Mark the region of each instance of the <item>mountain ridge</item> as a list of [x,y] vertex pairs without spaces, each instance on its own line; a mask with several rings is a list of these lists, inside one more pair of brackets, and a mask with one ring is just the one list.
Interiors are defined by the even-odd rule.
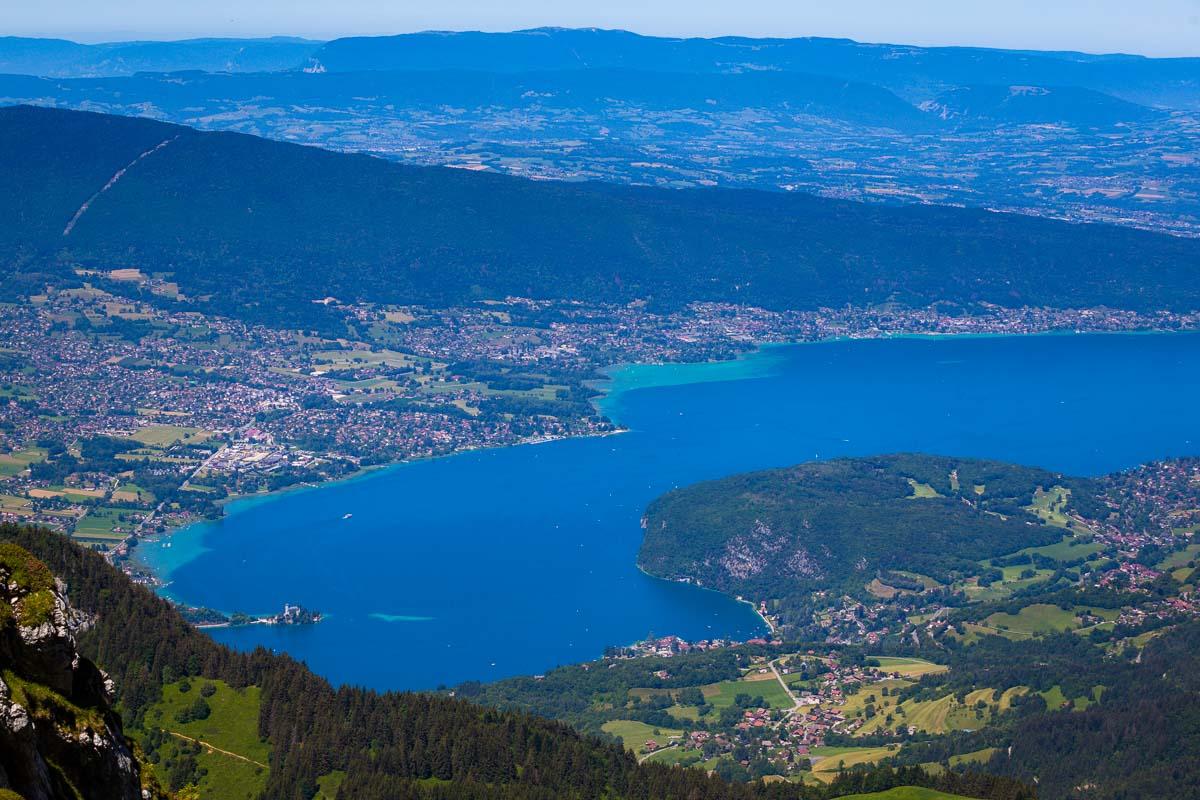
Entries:
[[188,69],[201,69],[209,71],[234,71],[281,70],[297,67],[321,42],[290,37],[242,38],[209,37],[171,41],[140,40],[95,44],[83,44],[64,39],[49,39],[0,36],[0,72],[52,77],[108,77],[133,74],[147,70],[158,71]]
[[384,37],[347,37],[329,41],[313,53],[308,68],[335,71],[377,69],[487,66],[501,64],[507,69],[581,69],[602,66],[637,66],[654,71],[733,71],[747,69],[779,69],[831,75],[885,86],[911,102],[926,100],[955,85],[990,84],[1075,85],[1111,94],[1140,104],[1200,109],[1200,60],[1193,58],[1158,59],[1135,56],[1027,51],[972,47],[924,47],[816,37],[781,38],[720,37],[708,39],[645,36],[627,31],[541,28],[509,33],[478,32],[418,33]]
[[363,155],[341,154],[230,133],[209,133],[148,120],[26,107],[0,109],[0,137],[6,192],[0,207],[16,223],[0,231],[0,248],[11,266],[1,279],[10,298],[39,287],[46,280],[77,281],[72,269],[132,267],[173,274],[185,295],[207,310],[274,324],[323,325],[329,309],[313,302],[331,296],[345,302],[451,304],[513,295],[607,302],[647,300],[667,307],[708,300],[780,308],[809,308],[896,301],[917,305],[939,302],[1179,310],[1200,306],[1200,241],[1099,225],[1075,225],[1031,217],[949,207],[864,205],[803,195],[734,190],[678,190],[530,181],[506,176],[400,165]]

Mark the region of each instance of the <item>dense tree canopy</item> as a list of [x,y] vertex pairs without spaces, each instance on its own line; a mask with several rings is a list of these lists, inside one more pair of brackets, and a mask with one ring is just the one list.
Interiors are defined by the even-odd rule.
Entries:
[[639,558],[644,569],[669,578],[691,578],[720,589],[763,599],[826,588],[858,591],[882,570],[918,572],[944,583],[980,572],[979,561],[1034,545],[1044,545],[1061,539],[1061,530],[1042,525],[1023,507],[1031,503],[1037,489],[1076,481],[1047,471],[986,461],[919,455],[897,455],[855,459],[839,459],[735,476],[693,485],[668,493],[651,504],[646,513],[646,532]]
[[534,181],[447,169],[410,167],[360,155],[339,154],[232,133],[207,133],[147,120],[27,107],[0,109],[0,213],[8,222],[0,231],[3,288],[8,296],[36,291],[48,280],[76,280],[72,268],[137,267],[148,273],[171,273],[185,296],[206,309],[266,323],[321,327],[333,325],[322,299],[439,304],[512,295],[619,302],[643,298],[667,306],[702,300],[738,302],[780,309],[886,302],[987,301],[1004,305],[1111,306],[1140,309],[1200,307],[1199,242],[1133,230],[946,207],[866,205],[792,194],[723,190],[672,190]]

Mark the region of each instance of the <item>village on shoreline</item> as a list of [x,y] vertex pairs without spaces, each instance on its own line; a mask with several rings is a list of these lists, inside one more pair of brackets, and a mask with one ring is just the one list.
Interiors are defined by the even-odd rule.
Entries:
[[0,356],[0,519],[39,524],[62,531],[103,553],[141,582],[159,582],[132,554],[142,537],[159,537],[200,520],[218,518],[229,501],[358,477],[379,467],[478,449],[620,432],[601,405],[612,364],[654,364],[728,361],[768,344],[905,336],[1188,331],[1200,329],[1200,314],[1146,314],[1108,309],[902,308],[850,308],[784,312],[725,304],[697,303],[667,314],[640,305],[608,306],[517,298],[449,309],[395,308],[320,299],[346,319],[346,336],[335,338],[250,325],[181,308],[177,287],[161,278],[119,269],[111,273],[82,275],[79,288],[48,290],[25,305],[0,304],[0,327],[9,345]]

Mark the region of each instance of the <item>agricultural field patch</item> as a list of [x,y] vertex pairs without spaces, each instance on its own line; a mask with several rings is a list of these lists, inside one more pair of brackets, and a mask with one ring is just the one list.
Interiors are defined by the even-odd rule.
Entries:
[[877,793],[848,795],[843,797],[842,800],[968,800],[960,796],[922,787],[904,786]]
[[153,425],[139,429],[130,438],[143,444],[159,447],[164,447],[179,443],[193,444],[201,442],[211,437],[211,433],[198,428],[165,424],[163,425]]
[[89,510],[85,516],[76,523],[74,534],[74,538],[88,540],[111,540],[118,541],[122,539],[132,531],[136,525],[132,518],[133,513],[126,509],[103,507],[97,507]]
[[42,448],[27,448],[4,454],[0,454],[0,477],[12,477],[25,471],[31,464],[45,460],[48,452]]
[[613,720],[602,724],[601,729],[605,732],[621,740],[625,748],[639,755],[643,755],[650,751],[646,747],[647,742],[652,741],[656,743],[658,747],[665,747],[669,742],[671,736],[682,736],[682,730],[678,729],[655,727],[642,722],[630,720]]
[[878,669],[888,673],[896,673],[905,677],[916,677],[928,674],[934,674],[948,671],[948,667],[921,659],[914,658],[892,657],[880,656],[872,660],[878,662]]
[[911,499],[922,499],[942,497],[943,495],[928,483],[922,483],[910,478],[907,481],[912,489],[913,493],[908,497]]
[[876,694],[875,715],[865,722],[855,735],[867,735],[888,728],[903,726],[912,727],[919,731],[934,734],[942,734],[959,730],[977,730],[989,724],[996,715],[1010,709],[1013,698],[1028,691],[1023,687],[1015,687],[998,694],[990,687],[969,692],[961,703],[953,693],[933,700],[906,701],[896,705],[884,705],[889,699]]
[[1200,543],[1190,544],[1185,548],[1170,554],[1157,565],[1157,569],[1170,571],[1182,567],[1186,565],[1200,556]]
[[702,691],[707,702],[718,710],[733,705],[738,694],[745,694],[755,697],[761,696],[768,707],[782,709],[791,708],[793,703],[785,690],[771,675],[772,680],[749,680],[727,681],[702,687]]
[[1010,632],[1019,636],[1030,637],[1067,631],[1080,627],[1079,617],[1074,610],[1064,610],[1058,606],[1046,604],[1033,604],[1023,608],[1016,614],[1011,614],[999,612],[991,615],[983,621],[982,626],[1004,632]]
[[831,781],[839,771],[861,764],[871,764],[895,755],[899,748],[897,744],[881,747],[821,747],[813,748],[810,755],[814,758],[813,776],[824,782]]

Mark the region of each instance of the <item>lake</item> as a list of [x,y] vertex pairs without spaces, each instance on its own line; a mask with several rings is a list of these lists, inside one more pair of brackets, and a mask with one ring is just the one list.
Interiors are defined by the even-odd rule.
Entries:
[[319,609],[329,617],[316,626],[255,626],[211,631],[215,639],[241,649],[262,645],[292,654],[331,680],[383,689],[424,688],[531,673],[599,656],[606,645],[631,643],[649,633],[746,639],[764,630],[749,606],[704,589],[650,578],[636,568],[641,515],[649,500],[672,487],[737,472],[838,456],[910,451],[996,458],[1078,474],[1099,474],[1156,458],[1197,453],[1200,436],[1200,336],[1190,334],[905,338],[768,347],[734,363],[627,367],[616,370],[602,408],[631,431],[618,435],[487,450],[392,467],[349,481],[231,504],[224,520],[192,526],[171,536],[172,548],[146,543],[141,556],[171,582],[165,592],[186,603],[259,614],[274,613],[287,601]]

